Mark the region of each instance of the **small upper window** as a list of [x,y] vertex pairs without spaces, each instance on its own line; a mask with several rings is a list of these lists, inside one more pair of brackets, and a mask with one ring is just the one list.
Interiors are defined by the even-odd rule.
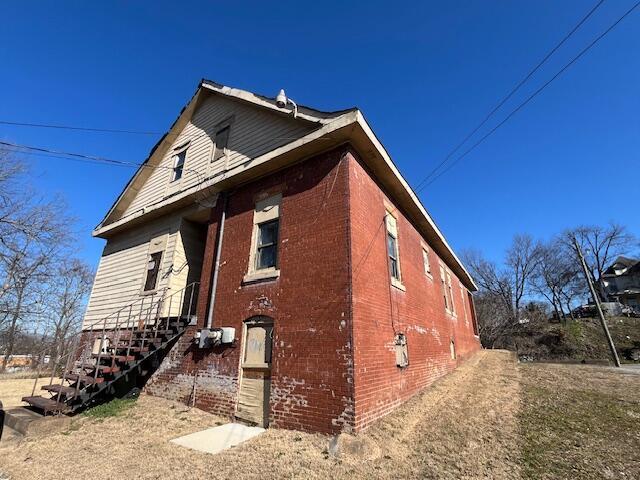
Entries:
[[183,174],[186,157],[186,149],[176,153],[173,157],[173,168],[172,181],[176,181],[181,179]]
[[258,224],[256,252],[256,263],[255,270],[261,270],[276,267],[277,257],[277,249],[278,235],[279,219]]
[[431,271],[429,258],[429,254],[427,249],[423,247],[422,252],[423,259],[424,273],[427,275],[431,275]]
[[226,156],[227,152],[227,148],[229,137],[230,131],[230,127],[226,126],[216,132],[215,139],[215,150],[213,158],[213,161],[216,161]]

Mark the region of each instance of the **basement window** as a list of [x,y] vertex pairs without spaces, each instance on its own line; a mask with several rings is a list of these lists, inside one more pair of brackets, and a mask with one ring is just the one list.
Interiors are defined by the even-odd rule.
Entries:
[[450,351],[451,359],[454,360],[456,359],[456,354],[455,343],[453,339],[451,339],[450,342]]
[[405,368],[409,365],[407,344],[407,340],[405,334],[401,333],[397,333],[395,336],[394,344],[395,342],[396,365],[401,368]]

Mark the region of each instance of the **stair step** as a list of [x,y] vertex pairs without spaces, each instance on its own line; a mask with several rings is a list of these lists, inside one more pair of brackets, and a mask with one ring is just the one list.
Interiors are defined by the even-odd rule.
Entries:
[[70,373],[63,378],[71,382],[75,382],[79,381],[84,384],[89,384],[100,383],[104,382],[104,378],[100,377],[95,378],[89,375],[81,375]]
[[163,335],[171,335],[175,333],[174,330],[170,330],[162,329],[164,330],[160,330],[154,331],[156,330],[139,331],[135,331],[134,334],[139,337],[151,337]]
[[68,398],[75,396],[76,392],[76,388],[69,386],[65,386],[58,384],[54,384],[50,385],[45,385],[40,388],[53,393],[58,393],[63,395]]
[[82,364],[80,367],[84,369],[89,369],[93,370],[97,368],[99,371],[105,374],[115,373],[120,371],[121,370],[119,366],[103,365],[98,365],[92,364],[88,363],[90,364]]
[[28,396],[22,398],[22,401],[27,403],[34,407],[38,408],[42,410],[46,413],[50,412],[55,413],[66,411],[67,407],[64,402],[56,402],[56,400],[49,399],[41,396]]
[[125,350],[125,352],[128,348],[130,352],[135,352],[139,353],[142,352],[146,352],[150,351],[148,346],[143,347],[137,346],[131,346],[130,349],[128,344],[119,344],[121,345],[116,345],[114,348],[118,350]]
[[[132,355],[126,356],[128,355],[114,355],[110,353],[108,354],[101,354],[100,357],[101,360],[112,360],[115,356],[115,361],[117,362],[121,362],[125,363],[131,361],[135,361],[136,357]],[[99,354],[92,354],[93,359],[94,358],[98,358]]]

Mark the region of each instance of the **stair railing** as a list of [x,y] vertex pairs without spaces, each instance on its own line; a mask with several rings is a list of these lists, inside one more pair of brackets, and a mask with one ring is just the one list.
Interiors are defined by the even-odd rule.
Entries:
[[[70,373],[77,375],[75,382],[75,396],[77,397],[82,383],[80,378],[84,370],[83,366],[91,361],[95,366],[93,374],[93,385],[97,382],[99,367],[104,356],[108,355],[105,351],[107,332],[113,330],[114,334],[111,340],[115,347],[123,337],[127,342],[125,362],[129,360],[136,331],[142,330],[140,345],[140,352],[144,352],[145,343],[150,339],[146,333],[153,334],[154,342],[158,337],[158,332],[162,325],[162,318],[166,319],[165,329],[170,329],[172,316],[179,320],[185,315],[190,319],[193,315],[199,282],[193,282],[177,291],[167,294],[170,288],[164,288],[152,294],[137,299],[95,322],[83,327],[81,331],[73,334],[73,341],[67,345],[66,351],[56,357],[49,381],[49,385],[53,385],[53,380],[61,364],[65,364],[61,379],[61,387],[69,378]],[[98,331],[100,336],[99,349],[94,360],[95,336]],[[32,396],[34,396],[42,363],[39,363],[36,378],[33,385]],[[60,388],[56,396],[56,411],[61,401],[62,392]],[[172,305],[178,300],[178,311],[176,315],[172,315]],[[118,352],[114,350],[112,354],[111,368],[115,368],[115,358]],[[168,307],[164,316],[163,307],[168,301]],[[50,346],[42,352],[46,357],[46,352],[55,346]],[[184,303],[189,297],[188,306]]]

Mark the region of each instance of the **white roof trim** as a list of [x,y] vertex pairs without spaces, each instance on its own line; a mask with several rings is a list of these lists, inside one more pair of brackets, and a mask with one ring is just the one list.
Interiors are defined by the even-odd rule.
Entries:
[[455,261],[466,275],[469,281],[477,291],[477,286],[471,276],[446,240],[444,236],[422,204],[418,197],[399,171],[391,159],[385,148],[377,138],[360,111],[358,109],[357,114],[357,121],[375,147],[378,152],[383,158],[393,174],[402,185],[410,196],[413,202],[422,214],[448,251],[449,251]]

